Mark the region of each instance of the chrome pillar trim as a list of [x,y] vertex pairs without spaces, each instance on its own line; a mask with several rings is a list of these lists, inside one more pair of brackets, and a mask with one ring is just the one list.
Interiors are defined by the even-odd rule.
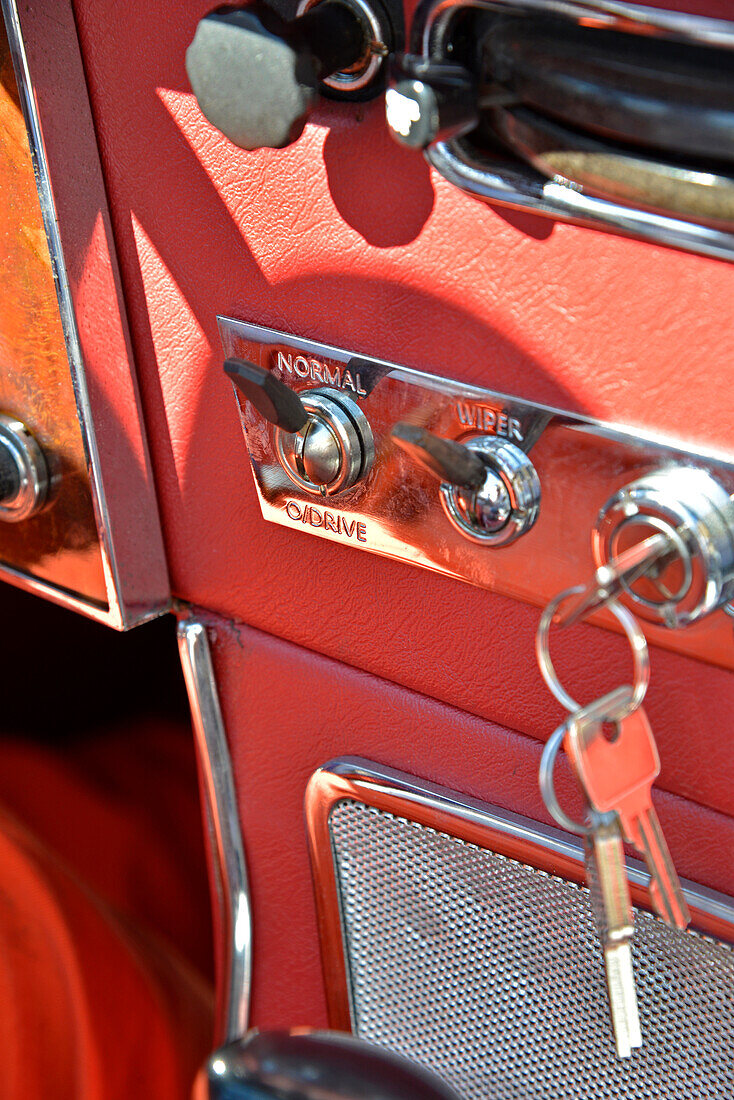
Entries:
[[[97,526],[108,607],[13,567],[0,566],[0,578],[122,631],[170,610],[170,586],[157,502],[128,330],[90,101],[77,98],[87,90],[72,5],[34,6],[22,0],[0,0],[0,8],[5,25],[31,152],[42,217],[54,275],[59,310],[91,488],[92,503]],[[87,313],[76,298],[68,270],[90,244],[59,217],[57,196],[79,187],[94,204],[109,259],[104,275],[113,289],[104,304],[111,317],[120,346],[109,349],[110,361],[102,366],[115,376],[115,409],[119,422],[114,428],[98,367],[90,369],[81,333],[80,316]],[[52,169],[69,122],[41,102],[32,74],[45,67],[45,96],[50,73],[63,82],[66,97],[73,91],[79,102],[75,119],[78,179],[70,179]],[[47,45],[50,29],[63,45],[58,61]],[[116,445],[123,437],[127,447],[122,453]]]
[[[550,180],[519,161],[484,160],[462,139],[433,144],[424,152],[429,164],[459,189],[479,199],[575,224],[653,241],[667,246],[730,261],[734,259],[734,234],[678,218],[646,211],[587,195],[568,185]],[[417,9],[413,24],[411,49],[427,58],[439,58],[451,21],[459,11],[473,8],[499,12],[533,12],[558,16],[576,23],[582,22],[657,37],[665,37],[696,44],[734,50],[734,22],[605,0],[426,0]]]
[[248,1027],[252,962],[252,920],[248,879],[230,755],[220,707],[208,636],[204,624],[192,618],[180,620],[177,630],[179,650],[191,711],[197,752],[203,784],[206,816],[222,934],[218,957],[222,961],[217,993],[216,1047],[244,1037]]
[[[326,764],[312,775],[305,796],[306,818],[315,889],[330,1026],[344,1030],[353,1028],[354,1013],[343,943],[343,921],[330,830],[330,813],[342,801],[355,801],[497,853],[540,870],[583,885],[586,881],[583,846],[577,837],[433,783],[359,757],[341,757]],[[687,880],[682,880],[683,892],[691,910],[694,929],[728,943],[734,942],[734,899]],[[649,912],[648,871],[639,860],[627,859],[626,866],[634,905]]]

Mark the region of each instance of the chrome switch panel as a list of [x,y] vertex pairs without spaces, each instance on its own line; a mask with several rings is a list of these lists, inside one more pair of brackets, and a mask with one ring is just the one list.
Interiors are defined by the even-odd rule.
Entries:
[[[218,318],[226,358],[244,359],[273,373],[304,397],[304,391],[329,389],[341,393],[360,408],[374,439],[374,462],[352,486],[330,496],[301,488],[284,467],[284,436],[236,390],[241,419],[264,519],[294,530],[417,565],[542,607],[558,590],[585,580],[596,566],[591,545],[598,551],[598,525],[608,523],[606,505],[621,490],[649,474],[693,468],[708,472],[721,487],[723,498],[734,492],[734,456],[707,453],[529,402],[225,317]],[[390,433],[400,423],[419,427],[427,438],[464,443],[488,439],[507,445],[508,454],[531,454],[536,483],[533,500],[537,515],[514,541],[472,539],[445,504],[453,489],[423,463],[414,460]],[[652,642],[727,667],[734,667],[731,620],[721,607],[682,630],[654,621],[646,628]],[[594,620],[615,629],[611,614],[601,610]],[[460,490],[463,508],[472,509],[472,492]],[[493,478],[505,468],[501,462],[490,469]]]

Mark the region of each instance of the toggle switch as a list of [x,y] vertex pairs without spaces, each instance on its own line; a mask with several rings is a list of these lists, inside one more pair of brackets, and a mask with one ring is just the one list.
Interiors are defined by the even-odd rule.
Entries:
[[393,38],[379,3],[368,5],[367,0],[318,0],[296,19],[287,22],[263,2],[254,2],[245,8],[221,7],[202,18],[186,55],[186,70],[203,115],[241,149],[282,148],[297,140],[317,99],[322,83],[341,92],[361,92],[374,81]]
[[462,535],[476,542],[497,547],[510,544],[531,529],[538,516],[541,492],[538,475],[528,456],[515,445],[492,436],[479,436],[460,443],[439,437],[422,427],[401,421],[392,428],[391,437],[409,456],[441,482],[441,501],[449,519]]
[[242,359],[230,358],[224,364],[225,372],[242,393],[275,428],[275,449],[282,468],[297,487],[315,495],[330,496],[345,491],[367,476],[372,467],[375,452],[373,435],[368,420],[359,405],[341,391],[331,387],[321,387],[297,393],[270,371]]

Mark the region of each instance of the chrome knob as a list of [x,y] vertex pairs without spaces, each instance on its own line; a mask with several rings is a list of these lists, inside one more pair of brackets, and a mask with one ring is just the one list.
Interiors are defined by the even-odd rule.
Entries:
[[42,450],[32,433],[22,422],[10,415],[0,414],[0,520],[7,522],[19,522],[28,518],[40,510],[46,502],[49,485],[49,474],[47,464]]
[[202,1097],[207,1086],[210,1100],[275,1100],[286,1097],[290,1100],[349,1100],[458,1100],[456,1093],[436,1075],[406,1058],[346,1034],[331,1032],[307,1032],[304,1028],[289,1032],[255,1032],[215,1052],[208,1061],[197,1095]]
[[275,428],[275,449],[283,470],[297,487],[314,495],[331,496],[345,491],[367,476],[372,467],[375,451],[373,434],[366,416],[356,401],[333,387],[322,387],[297,393],[269,371],[245,360],[229,359],[224,364],[225,372],[244,395]]
[[652,472],[621,488],[602,506],[592,538],[592,547],[597,566],[605,565],[637,543],[661,532],[668,545],[641,577],[624,586],[627,595],[644,618],[676,628],[695,622],[734,598],[734,502],[724,487],[705,469],[674,466]]
[[389,132],[398,143],[413,148],[424,149],[432,143],[456,138],[474,129],[479,124],[479,94],[475,77],[461,66],[429,61],[420,56],[404,55],[394,61],[391,74],[391,84],[386,93],[386,115]]
[[441,482],[440,493],[443,506],[449,519],[462,535],[476,542],[497,547],[510,544],[531,529],[539,514],[541,491],[538,475],[529,457],[515,445],[492,436],[479,436],[460,443],[439,437],[419,426],[402,422],[395,425],[391,434],[394,441],[412,458]]

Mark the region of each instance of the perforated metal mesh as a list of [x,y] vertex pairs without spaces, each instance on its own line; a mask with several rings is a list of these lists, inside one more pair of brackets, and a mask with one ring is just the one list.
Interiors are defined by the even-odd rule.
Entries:
[[719,942],[671,929],[645,912],[637,912],[634,961],[645,1046],[626,1061],[618,1061],[612,1043],[601,957],[585,888],[356,801],[341,801],[331,810],[330,827],[339,889],[355,1034],[410,1056],[439,1072],[467,1100],[650,1100],[733,1100],[734,1008],[732,1001],[734,952]]

